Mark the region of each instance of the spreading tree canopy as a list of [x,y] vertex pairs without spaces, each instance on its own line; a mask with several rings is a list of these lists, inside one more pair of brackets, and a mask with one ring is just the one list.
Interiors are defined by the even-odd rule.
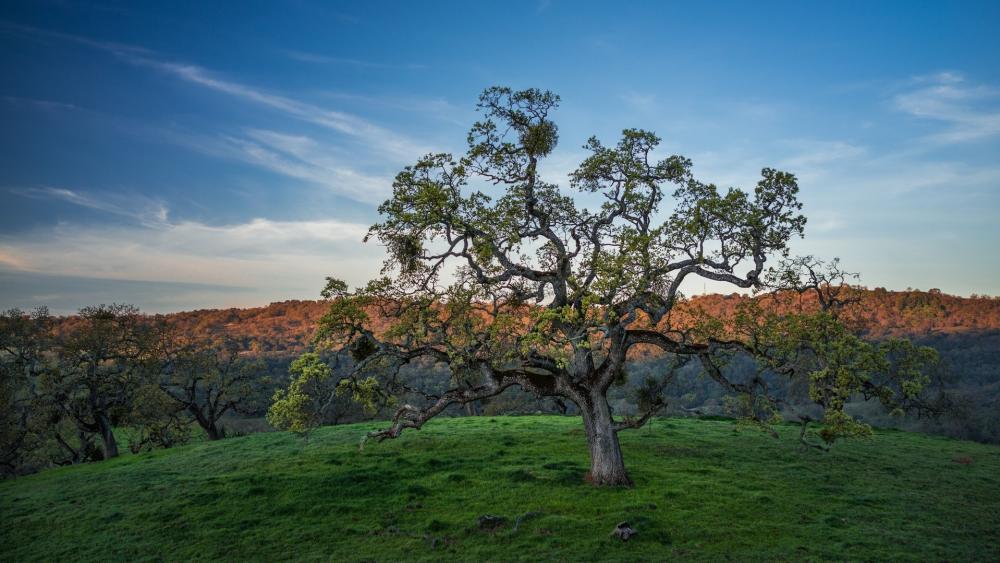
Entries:
[[[623,380],[631,349],[651,346],[674,359],[669,366],[699,361],[705,373],[739,398],[747,418],[765,424],[782,406],[768,393],[765,377],[728,380],[723,364],[735,354],[752,354],[765,371],[808,381],[810,399],[825,410],[822,438],[827,445],[839,436],[865,434],[867,427],[845,413],[845,405],[854,395],[874,398],[895,409],[918,406],[930,353],[901,342],[868,343],[839,319],[843,271],[813,259],[789,259],[789,241],[805,233],[795,175],[766,167],[753,190],[725,189],[695,179],[690,159],[680,156],[655,157],[660,138],[648,131],[627,128],[614,146],[592,138],[584,145],[589,154],[570,177],[568,189],[542,180],[538,164],[556,148],[559,131],[551,116],[560,98],[551,92],[492,87],[479,97],[482,119],[470,128],[466,155],[429,154],[395,176],[392,197],[379,208],[383,218],[367,235],[389,250],[382,277],[354,290],[332,278],[323,292],[332,301],[317,338],[321,344],[351,353],[354,367],[338,388],[371,405],[391,404],[392,398],[416,392],[399,374],[403,366],[425,362],[446,364],[452,373],[452,387],[410,403],[397,403],[389,426],[368,436],[377,440],[397,437],[407,428],[417,429],[449,406],[490,398],[513,386],[576,405],[581,413],[591,455],[590,481],[599,485],[630,485],[619,444],[618,432],[640,426],[664,407],[662,391],[673,371],[645,382],[637,401],[644,412],[634,417],[615,417],[607,401],[609,387]],[[733,318],[720,319],[704,313],[675,318],[684,281],[699,277],[757,293]],[[774,305],[784,293],[817,291],[822,307],[807,313],[793,313]],[[291,425],[297,410],[285,409]]]
[[178,406],[188,412],[210,440],[217,440],[226,437],[226,432],[220,421],[228,413],[250,414],[254,411],[262,390],[269,381],[266,375],[266,363],[260,358],[252,359],[241,356],[242,346],[236,340],[227,337],[219,338],[191,337],[175,326],[166,326],[160,332],[160,359],[162,363],[159,386],[163,393]]

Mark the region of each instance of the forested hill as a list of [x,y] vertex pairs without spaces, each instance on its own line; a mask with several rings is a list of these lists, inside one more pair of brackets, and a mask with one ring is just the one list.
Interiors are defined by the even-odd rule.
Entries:
[[[871,339],[906,336],[918,344],[932,346],[939,352],[942,360],[942,379],[956,406],[950,419],[942,421],[909,420],[904,427],[1000,444],[1000,298],[975,296],[966,298],[943,294],[938,291],[890,291],[879,289],[861,290],[856,296],[861,300],[850,308],[850,316]],[[329,308],[329,302],[296,300],[269,304],[265,307],[201,310],[165,315],[166,319],[189,335],[216,338],[223,336],[236,341],[246,354],[264,358],[273,382],[279,386],[285,383],[290,362],[309,348],[320,320]],[[684,372],[669,390],[669,404],[690,409],[696,408],[719,409],[724,391],[694,372]],[[679,304],[674,321],[683,324],[685,316],[700,307],[719,319],[729,317],[745,297],[737,294],[699,296]],[[662,368],[660,355],[650,350],[637,350],[630,371],[633,383],[638,385],[646,375]],[[505,399],[492,401],[495,412],[535,412],[549,407],[525,395],[510,395]],[[784,307],[815,308],[815,299],[808,294],[782,301]],[[631,386],[616,390],[616,408],[628,413]],[[864,419],[880,425],[900,425],[898,421],[883,419],[869,412]],[[64,329],[78,321],[74,316],[60,320]],[[376,329],[385,327],[389,320],[374,318]],[[448,381],[448,372],[436,373],[437,381]]]
[[[944,294],[939,291],[893,291],[877,288],[859,292],[860,301],[851,307],[850,313],[868,336],[875,339],[904,336],[920,344],[934,347],[941,354],[948,388],[960,405],[953,418],[942,422],[910,421],[905,427],[992,443],[1000,440],[1000,298],[976,296],[966,298]],[[328,301],[299,301],[273,303],[265,307],[238,309],[201,310],[168,315],[169,320],[179,324],[192,334],[223,334],[240,342],[246,351],[268,358],[273,375],[281,381],[290,360],[308,348],[321,318],[328,310]],[[688,377],[670,401],[690,408],[715,404],[721,391],[710,384]],[[729,317],[744,297],[737,294],[723,295],[714,294],[692,298],[679,306],[679,311],[701,308],[720,318]],[[655,369],[658,355],[647,350],[636,355],[635,372],[639,378],[648,369]],[[808,294],[792,300],[795,307],[815,307],[815,301]],[[874,423],[898,425],[898,421],[870,418]],[[541,406],[516,406],[512,410],[535,410]]]
[[[893,291],[878,288],[863,291],[858,308],[862,313],[862,321],[866,331],[871,337],[904,336],[920,339],[951,334],[1000,330],[1000,297],[974,296],[966,298],[944,294],[937,290],[923,291],[916,290]],[[244,343],[245,349],[267,355],[298,354],[308,347],[320,319],[329,307],[325,301],[294,300],[274,303],[265,307],[200,310],[166,315],[170,320],[180,323],[194,333],[223,333]],[[701,307],[717,315],[732,311],[743,297],[737,294],[725,295],[714,294],[692,298],[688,305]]]

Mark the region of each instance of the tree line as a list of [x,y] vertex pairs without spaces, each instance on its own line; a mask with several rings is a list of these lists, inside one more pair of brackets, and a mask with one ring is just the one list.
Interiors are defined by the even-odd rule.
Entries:
[[[1000,330],[1000,298],[983,296],[960,297],[935,290],[892,290],[858,287],[856,309],[866,335],[873,338],[892,336],[920,337],[937,333],[960,334],[971,332]],[[300,355],[310,350],[320,320],[328,310],[329,304],[322,300],[287,300],[260,307],[197,310],[166,314],[163,318],[193,334],[208,336],[224,333],[247,351],[260,356],[281,358]],[[690,296],[678,304],[678,309],[701,309],[719,317],[731,315],[744,296],[734,293],[727,295],[715,294]],[[70,325],[76,321],[72,316],[56,320],[61,324]],[[389,319],[371,318],[373,323],[387,326]],[[807,296],[802,299],[809,305]]]
[[227,434],[221,420],[229,414],[258,412],[266,403],[270,382],[264,360],[246,354],[237,342],[223,336],[194,335],[161,318],[147,316],[131,305],[112,304],[83,308],[71,323],[59,322],[44,307],[30,312],[12,309],[0,314],[0,395],[3,423],[0,438],[0,468],[7,475],[33,471],[49,465],[64,465],[118,457],[123,442],[134,452],[188,442],[195,427],[209,440],[221,439]]
[[[427,395],[436,396],[446,391],[454,378],[445,365],[427,362],[411,366],[397,375],[407,388],[384,405],[364,404],[364,394],[337,388],[343,374],[353,369],[353,358],[314,349],[311,342],[320,318],[315,309],[329,310],[330,302],[292,301],[255,309],[203,311],[150,317],[127,305],[88,307],[72,317],[53,317],[44,308],[29,312],[13,309],[0,314],[1,423],[0,432],[0,471],[7,476],[47,467],[113,458],[124,446],[133,452],[185,443],[196,434],[212,440],[222,438],[245,417],[251,417],[255,429],[268,429],[261,420],[270,408],[273,426],[305,431],[312,427],[391,416],[395,403],[419,403]],[[891,419],[853,399],[848,407],[869,422],[994,443],[1000,436],[996,347],[997,331],[931,331],[916,340],[941,352],[952,407],[945,417]],[[672,379],[662,388],[665,415],[736,415],[728,392],[711,381],[696,364],[671,368],[671,359],[653,350],[636,350],[625,376],[608,392],[614,411],[627,416],[640,415],[638,398],[646,381],[672,369]],[[447,409],[449,414],[576,413],[576,406],[514,388],[488,398]],[[951,307],[939,307],[942,295],[925,292],[888,292],[857,290],[863,299],[851,307],[885,319],[884,307],[872,310],[869,296],[940,312],[969,309],[961,304],[972,300],[942,296]],[[746,297],[714,295],[685,300],[678,308],[706,308],[719,318],[731,318]],[[793,385],[763,370],[771,394],[801,410],[810,404],[805,385]],[[724,368],[730,380],[745,383],[757,376],[760,367],[750,357],[732,358]],[[258,337],[266,333],[269,345],[261,346],[244,323],[253,321]],[[279,338],[295,331],[297,345],[285,350]],[[289,407],[312,414],[297,423]],[[870,338],[886,334],[887,330],[863,330]],[[983,309],[972,308],[984,323]]]

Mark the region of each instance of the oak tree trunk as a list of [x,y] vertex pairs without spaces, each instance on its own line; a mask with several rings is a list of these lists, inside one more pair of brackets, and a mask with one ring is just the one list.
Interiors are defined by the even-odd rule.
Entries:
[[581,406],[582,414],[590,451],[591,467],[586,479],[596,486],[633,486],[625,468],[617,434],[613,424],[610,408],[605,397],[599,396],[590,398],[587,404]]
[[470,401],[472,402],[465,403],[464,407],[466,416],[477,416],[480,414],[477,405],[477,401]]
[[210,423],[205,429],[207,436],[209,440],[219,440],[225,438],[225,432],[223,428],[218,426],[214,423]]
[[119,454],[117,442],[113,432],[113,428],[110,419],[104,414],[100,414],[97,418],[100,433],[104,447],[104,458],[107,459],[118,457]]
[[191,412],[199,426],[203,428],[209,440],[219,440],[225,438],[225,432],[223,428],[218,425],[212,413],[206,414],[193,404],[188,407],[189,412]]

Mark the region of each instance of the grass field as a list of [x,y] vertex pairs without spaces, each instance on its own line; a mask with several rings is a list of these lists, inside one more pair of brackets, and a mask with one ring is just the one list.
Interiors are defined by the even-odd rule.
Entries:
[[[661,418],[642,430],[623,433],[623,449],[636,487],[624,490],[595,489],[582,480],[587,468],[586,446],[579,418],[535,416],[442,419],[394,441],[357,448],[359,439],[372,423],[323,428],[306,441],[286,433],[267,433],[59,469],[0,483],[0,560],[341,560],[711,560],[864,560],[979,561],[1000,559],[1000,448],[896,431],[879,431],[871,440],[844,443],[828,454],[798,448],[793,426],[782,427],[780,441],[754,431],[737,432],[730,421]],[[613,527],[625,519],[639,532],[626,544],[608,537]],[[507,523],[494,530],[480,530],[476,518],[486,514],[504,517]]]

